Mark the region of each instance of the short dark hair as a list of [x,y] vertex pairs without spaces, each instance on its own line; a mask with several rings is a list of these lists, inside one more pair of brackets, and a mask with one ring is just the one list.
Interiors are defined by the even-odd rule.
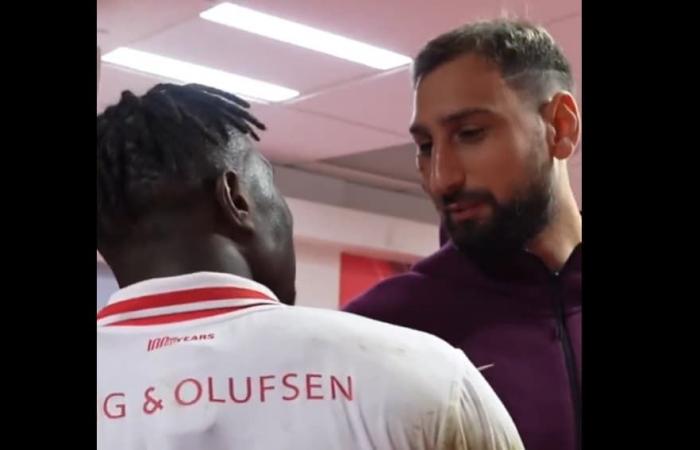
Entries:
[[213,88],[197,85],[158,84],[140,97],[129,91],[124,91],[118,104],[109,107],[97,117],[97,242],[115,244],[130,234],[131,227],[143,216],[187,201],[187,194],[200,189],[241,157],[230,150],[229,142],[237,137],[244,139],[246,134],[258,139],[251,125],[263,130],[265,126],[247,111],[249,104],[236,96]]
[[494,20],[467,24],[441,35],[427,43],[415,59],[413,70],[413,80],[415,85],[425,76],[440,66],[466,54],[474,53],[497,65],[503,76],[513,87],[539,98],[553,86],[573,92],[574,84],[569,63],[549,33],[541,27],[523,21],[504,19]]

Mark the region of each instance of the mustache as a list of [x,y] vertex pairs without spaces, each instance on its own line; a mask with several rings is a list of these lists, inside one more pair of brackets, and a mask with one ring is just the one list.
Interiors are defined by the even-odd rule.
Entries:
[[465,190],[451,194],[442,196],[440,200],[442,208],[448,206],[451,204],[461,202],[467,203],[472,202],[480,202],[489,203],[493,205],[497,205],[496,199],[490,191],[482,190]]

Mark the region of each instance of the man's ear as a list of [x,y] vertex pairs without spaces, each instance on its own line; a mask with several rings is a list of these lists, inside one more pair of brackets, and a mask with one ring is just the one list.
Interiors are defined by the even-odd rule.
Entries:
[[249,202],[242,192],[238,175],[233,171],[226,171],[218,177],[216,185],[216,192],[217,202],[225,219],[234,229],[248,233],[254,231],[254,223],[250,213]]
[[580,138],[580,119],[578,107],[575,98],[569,92],[558,92],[546,106],[543,112],[546,128],[546,139],[550,150],[551,156],[557,159],[562,160],[568,159],[573,155]]

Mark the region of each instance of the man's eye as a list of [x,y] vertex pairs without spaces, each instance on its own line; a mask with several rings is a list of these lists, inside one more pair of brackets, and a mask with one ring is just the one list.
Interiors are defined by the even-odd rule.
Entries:
[[468,128],[460,130],[457,134],[458,139],[463,142],[468,142],[480,139],[484,135],[485,129],[483,128]]
[[418,155],[421,156],[425,156],[429,157],[431,155],[432,149],[432,142],[425,142],[427,143],[423,143],[417,144],[418,150]]

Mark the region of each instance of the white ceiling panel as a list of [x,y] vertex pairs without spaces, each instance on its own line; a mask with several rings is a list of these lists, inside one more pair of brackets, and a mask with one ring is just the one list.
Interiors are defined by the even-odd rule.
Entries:
[[277,162],[284,163],[296,163],[361,152],[377,148],[388,147],[402,143],[403,139],[395,135],[371,129],[335,119],[293,110],[276,105],[253,105],[253,113],[268,126],[268,131],[262,132],[259,146],[268,157]]
[[[269,125],[269,131],[264,133],[261,148],[271,159],[281,162],[299,162],[319,160],[395,146],[409,142],[406,128],[411,112],[410,74],[406,68],[385,72],[206,21],[198,17],[199,13],[221,2],[201,0],[98,0],[97,37],[104,54],[120,46],[128,46],[274,83],[300,91],[301,97],[286,104],[254,105],[254,113]],[[468,21],[498,17],[506,13],[522,16],[545,25],[565,50],[580,86],[581,64],[581,0],[382,0],[241,0],[234,3],[411,56],[430,38]],[[140,94],[162,79],[103,65],[98,100],[98,111],[118,100],[121,91],[128,88]]]
[[[410,136],[407,131],[411,114],[412,92],[409,67],[380,74],[374,77],[361,80],[354,83],[349,83],[319,94],[300,98],[289,102],[294,108],[338,118],[374,127],[397,134],[403,138],[405,143],[410,141]],[[363,97],[364,101],[357,100]]]
[[320,53],[224,26],[195,18],[133,45],[136,49],[190,62],[288,87],[299,91],[303,94],[313,92],[326,86],[338,85],[356,78],[377,73],[375,69]]

